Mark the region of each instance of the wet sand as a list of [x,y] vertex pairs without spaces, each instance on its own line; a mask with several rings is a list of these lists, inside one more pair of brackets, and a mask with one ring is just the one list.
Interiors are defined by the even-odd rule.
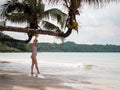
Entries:
[[6,71],[0,70],[0,90],[73,90],[72,88],[68,87],[62,85],[63,82],[54,78],[54,76],[47,75],[43,75],[46,77],[44,78],[39,78],[30,76],[24,73],[13,71]]

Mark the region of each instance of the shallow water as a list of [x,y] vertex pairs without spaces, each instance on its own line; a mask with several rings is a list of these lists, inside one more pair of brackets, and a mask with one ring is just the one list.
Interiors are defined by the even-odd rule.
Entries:
[[[38,58],[39,67],[42,74],[46,74],[55,75],[60,79],[64,81],[63,85],[67,86],[71,86],[76,90],[120,90],[119,85],[120,87],[120,53],[38,53],[37,60]],[[0,69],[7,70],[14,70],[23,72],[28,73],[30,72],[31,58],[30,60],[31,53],[0,53],[0,61],[4,61],[13,62],[11,63],[4,63],[0,64]]]

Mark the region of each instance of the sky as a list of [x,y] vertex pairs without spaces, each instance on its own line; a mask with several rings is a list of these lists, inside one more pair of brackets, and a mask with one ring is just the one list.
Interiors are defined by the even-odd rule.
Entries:
[[[71,41],[76,43],[79,44],[109,44],[113,44],[120,45],[120,3],[111,3],[107,5],[106,5],[102,8],[96,8],[85,5],[82,7],[81,11],[81,15],[76,17],[79,24],[79,30],[78,34],[75,30],[73,30],[71,35],[65,39],[65,43],[67,41]],[[48,42],[53,43],[53,42],[57,43],[61,43],[61,40],[53,36],[39,35],[38,40],[40,42]],[[26,34],[22,34],[12,33],[9,32],[9,34],[15,38],[19,38],[22,39],[27,38],[27,36]],[[8,22],[7,24],[9,25],[16,26],[26,26],[23,24],[12,24]],[[0,3],[5,0],[0,0],[1,1]]]

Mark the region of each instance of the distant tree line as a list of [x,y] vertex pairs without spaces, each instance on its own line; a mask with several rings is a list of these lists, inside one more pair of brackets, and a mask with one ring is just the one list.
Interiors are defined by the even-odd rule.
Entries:
[[62,44],[52,43],[54,44],[50,43],[39,43],[38,46],[38,51],[43,52],[120,52],[120,46],[118,45],[107,45],[109,44],[105,45],[101,45],[93,44],[95,45],[81,44],[77,44],[73,42],[66,42]]
[[[103,45],[99,45],[95,44],[91,45],[85,44],[77,44],[73,42],[67,41],[69,42],[62,43],[64,44],[50,43],[39,43],[37,44],[38,50],[38,52],[120,52],[120,45],[107,45],[109,44]],[[0,41],[0,52],[31,52],[31,45],[32,47],[31,43],[27,44],[19,42],[8,42]],[[6,35],[1,32],[0,33],[0,39],[1,37],[4,38],[11,38],[10,36]]]

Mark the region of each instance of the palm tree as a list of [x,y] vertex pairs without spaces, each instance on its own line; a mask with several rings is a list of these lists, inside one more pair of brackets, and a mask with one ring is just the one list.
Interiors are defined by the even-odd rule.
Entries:
[[[63,37],[63,38],[67,37],[71,34],[72,30],[77,30],[78,32],[78,24],[76,19],[76,15],[80,15],[79,9],[81,9],[81,6],[85,3],[89,5],[94,4],[92,5],[98,6],[102,6],[105,2],[105,4],[113,1],[120,1],[118,0],[43,0],[43,1],[47,1],[51,3],[54,3],[59,5],[59,2],[62,2],[63,3],[63,7],[65,7],[67,9],[68,13],[67,19],[63,19],[59,17],[59,18],[57,17],[58,20],[62,20],[57,22],[61,22],[62,25],[60,26],[64,26],[63,25],[64,20],[66,20],[66,24],[65,25],[67,29],[67,31],[65,32],[63,32],[59,29],[57,29],[59,27],[54,28],[50,28],[53,29],[55,29],[56,30],[54,31],[50,31],[41,29],[41,28],[38,30],[33,30],[33,29],[37,29],[38,27],[38,22],[41,21],[42,17],[43,16],[45,16],[49,14],[53,14],[51,15],[54,16],[52,11],[51,11],[48,13],[43,15],[43,12],[45,12],[44,9],[44,5],[40,2],[42,2],[42,0],[21,0],[23,1],[22,3],[18,3],[18,0],[10,0],[13,2],[15,9],[12,7],[10,7],[14,9],[8,9],[8,12],[14,12],[10,10],[15,10],[19,13],[15,14],[17,13],[10,13],[10,15],[4,12],[5,11],[7,10],[5,9],[2,10],[4,14],[2,14],[3,16],[6,15],[9,20],[13,21],[17,20],[12,18],[15,17],[20,19],[20,21],[18,22],[26,20],[29,25],[29,26],[31,29],[25,29],[21,28],[9,27],[0,26],[0,30],[2,31],[6,30],[10,31],[23,32],[28,33],[29,38],[30,39],[25,42],[31,41],[30,40],[31,38],[34,33],[44,34],[56,36]],[[48,22],[44,21],[44,26],[45,26],[49,28],[46,29],[50,29],[48,26],[52,26],[51,27],[56,26],[54,25],[49,23],[49,25],[48,25]],[[27,11],[27,14],[24,14],[23,16],[23,12],[26,13]],[[22,18],[19,18],[19,14],[20,16]],[[38,10],[35,8],[38,7]],[[62,13],[61,16],[62,18],[62,14],[64,16]],[[30,16],[28,19],[29,14]],[[6,4],[7,6],[9,5],[7,4]],[[57,14],[55,13],[54,13],[55,15]],[[59,16],[58,13],[57,16]],[[32,3],[31,5],[29,4]],[[57,12],[56,10],[55,12]],[[19,12],[22,12],[22,13],[21,13]],[[38,18],[39,16],[39,20]],[[26,2],[28,3],[25,3]],[[15,4],[16,3],[18,4]],[[34,6],[31,6],[32,5]]]
[[[42,26],[48,30],[48,29],[50,30],[54,30],[54,32],[60,32],[63,27],[63,25],[65,21],[67,15],[60,10],[55,8],[54,8],[47,10],[43,10],[45,9],[45,5],[42,2],[42,0],[21,0],[23,1],[15,0],[10,0],[12,1],[7,1],[7,3],[2,6],[1,15],[2,19],[4,19],[4,26],[6,21],[10,21],[16,23],[21,23],[25,22],[27,23],[27,27],[25,28],[30,29],[35,29],[33,30],[40,29],[41,29],[41,26],[38,24],[40,23],[44,24]],[[57,26],[53,24],[48,21],[44,20],[45,17],[50,18],[50,15],[53,19],[54,17],[57,21],[61,26],[62,27]],[[28,34],[28,38],[29,36],[28,40],[23,41],[25,42],[29,42],[32,38],[32,37],[34,34],[34,32],[27,32]],[[17,29],[16,27],[16,31],[20,31]]]

